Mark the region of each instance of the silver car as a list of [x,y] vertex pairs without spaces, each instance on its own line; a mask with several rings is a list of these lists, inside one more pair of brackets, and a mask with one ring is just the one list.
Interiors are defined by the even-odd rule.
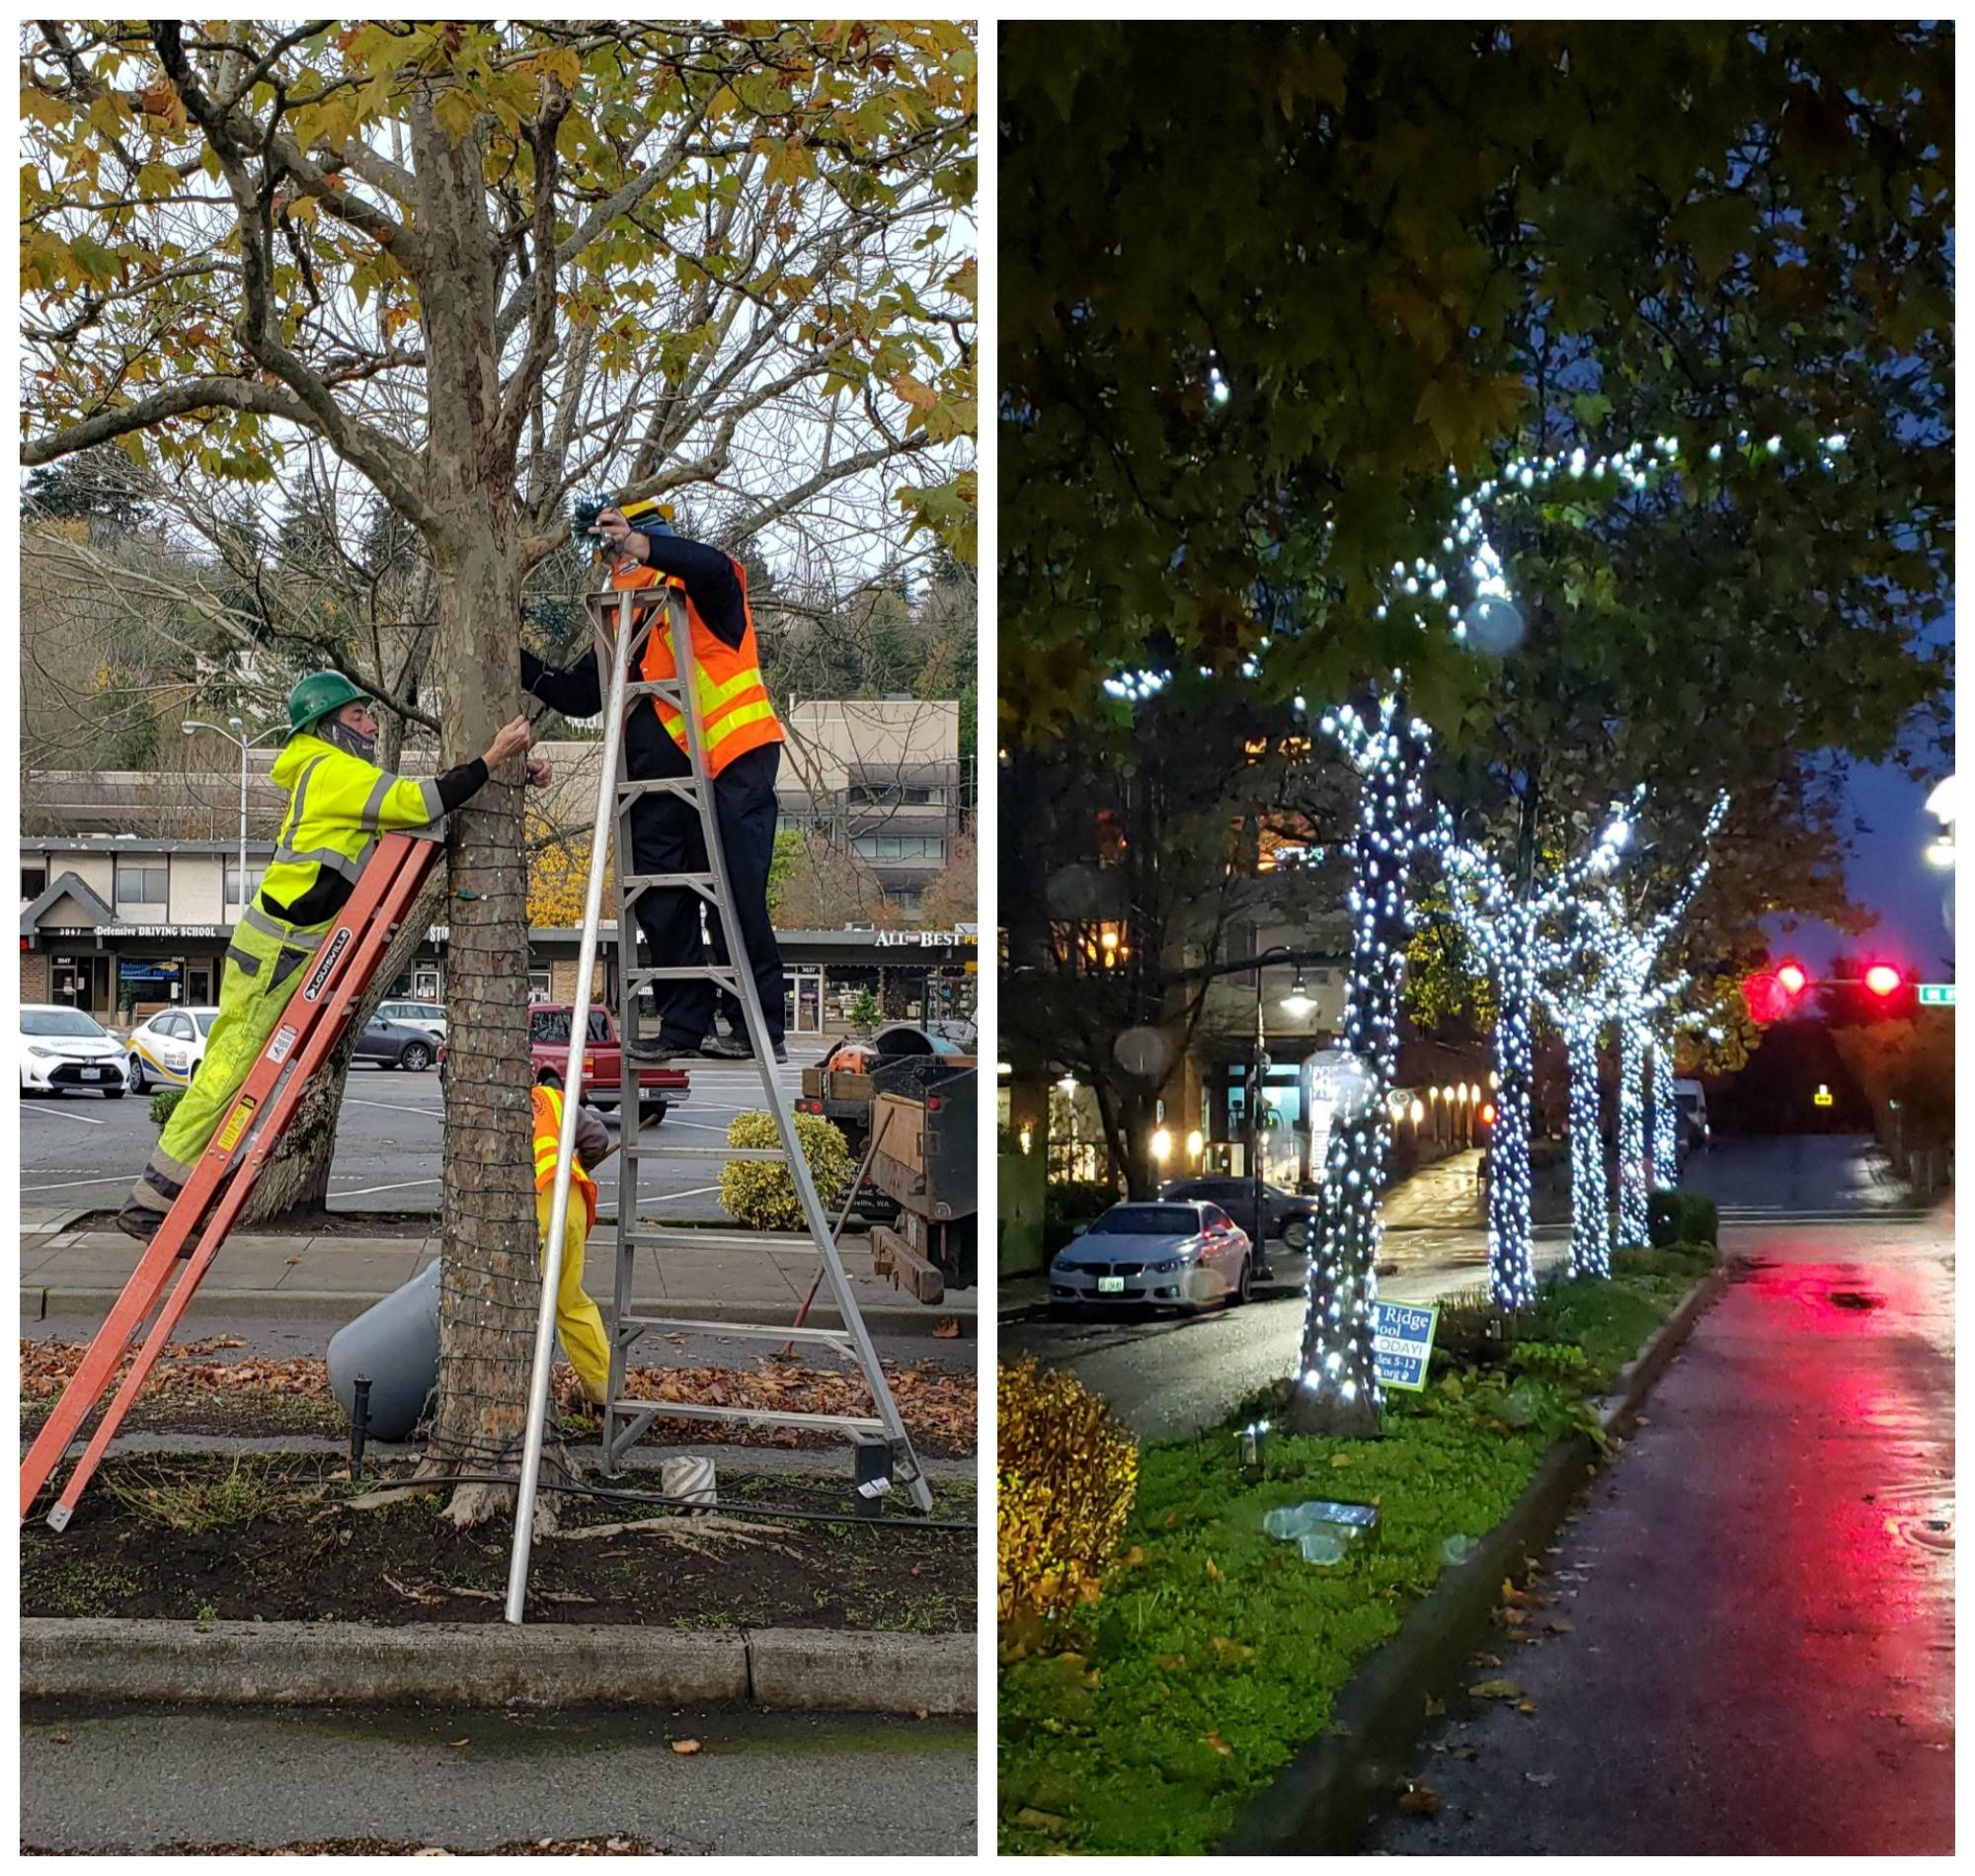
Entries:
[[1113,1206],[1053,1259],[1048,1276],[1052,1308],[1066,1310],[1082,1305],[1136,1304],[1194,1309],[1248,1301],[1251,1290],[1253,1254],[1250,1238],[1219,1206],[1205,1202],[1124,1203]]

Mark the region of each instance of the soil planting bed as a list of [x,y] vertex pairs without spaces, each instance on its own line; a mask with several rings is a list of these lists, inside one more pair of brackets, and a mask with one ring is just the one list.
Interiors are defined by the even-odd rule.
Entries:
[[[57,1536],[38,1520],[22,1526],[20,1610],[24,1615],[350,1621],[386,1625],[501,1619],[512,1525],[506,1519],[462,1532],[441,1520],[442,1494],[425,1491],[376,1510],[352,1509],[353,1488],[332,1455],[213,1456],[117,1459],[106,1464],[67,1531]],[[722,1516],[710,1522],[654,1505],[557,1497],[564,1532],[659,1520],[663,1527],[539,1537],[533,1551],[530,1620],[686,1627],[778,1626],[928,1632],[966,1631],[975,1627],[975,1533],[875,1527],[851,1517],[826,1524]],[[837,1513],[850,1497],[848,1460],[841,1482],[720,1476],[721,1503]],[[971,1487],[935,1485],[935,1518],[972,1519],[976,1505]]]
[[[349,1428],[329,1389],[325,1362],[318,1357],[270,1358],[248,1354],[239,1338],[218,1336],[168,1347],[124,1425],[131,1431],[250,1436],[307,1433],[343,1438]],[[855,1374],[765,1356],[737,1368],[648,1367],[631,1368],[626,1389],[632,1396],[819,1413],[869,1412],[868,1395]],[[966,1369],[926,1363],[885,1369],[915,1447],[928,1456],[965,1456],[976,1445],[976,1376]],[[713,1444],[799,1447],[840,1446],[841,1439],[829,1433],[661,1418],[644,1437],[644,1444]],[[22,1340],[23,1433],[36,1432],[85,1352],[84,1343]],[[575,1383],[569,1368],[557,1365],[557,1395],[569,1399]],[[580,1441],[590,1429],[579,1420],[564,1430]]]

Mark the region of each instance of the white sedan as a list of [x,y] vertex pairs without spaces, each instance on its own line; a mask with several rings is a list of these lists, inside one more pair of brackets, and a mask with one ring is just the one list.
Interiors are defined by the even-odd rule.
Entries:
[[1066,1312],[1087,1304],[1140,1304],[1197,1309],[1219,1302],[1245,1303],[1251,1294],[1254,1259],[1250,1237],[1216,1204],[1194,1202],[1123,1203],[1112,1207],[1053,1258],[1048,1275],[1052,1308]]
[[131,1092],[141,1094],[156,1086],[187,1086],[203,1058],[209,1033],[218,1012],[216,1006],[193,1006],[159,1012],[132,1031],[127,1047],[127,1083]]
[[22,1095],[53,1094],[79,1090],[96,1092],[114,1100],[125,1092],[124,1047],[86,1012],[62,1005],[23,1005],[20,1011],[19,1062]]

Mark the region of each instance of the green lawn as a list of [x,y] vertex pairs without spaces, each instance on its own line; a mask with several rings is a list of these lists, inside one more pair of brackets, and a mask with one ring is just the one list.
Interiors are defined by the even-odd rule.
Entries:
[[[1551,1442],[1588,1419],[1587,1396],[1599,1392],[1712,1260],[1707,1252],[1627,1253],[1613,1282],[1554,1285],[1519,1332],[1531,1340],[1578,1348],[1543,1357],[1510,1354],[1499,1367],[1442,1365],[1426,1394],[1393,1396],[1381,1442],[1272,1438],[1266,1479],[1245,1483],[1235,1463],[1233,1429],[1250,1416],[1250,1404],[1210,1435],[1144,1448],[1137,1502],[1101,1602],[1075,1624],[1043,1633],[1004,1632],[1000,1694],[1000,1835],[1003,1851],[1172,1854],[1212,1849],[1242,1806],[1324,1724],[1359,1656],[1387,1637],[1444,1567],[1450,1538],[1478,1538],[1510,1510]],[[1316,1568],[1261,1528],[1268,1510],[1315,1496],[1380,1504],[1382,1528],[1340,1565]]]

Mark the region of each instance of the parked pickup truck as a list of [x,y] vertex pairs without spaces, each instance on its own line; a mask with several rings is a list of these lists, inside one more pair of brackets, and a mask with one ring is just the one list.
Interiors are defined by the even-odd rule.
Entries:
[[[593,1006],[589,1013],[588,1042],[583,1055],[584,1101],[601,1111],[620,1106],[622,1059],[619,1037],[609,1012]],[[538,1003],[529,1007],[529,1039],[532,1069],[551,1067],[561,1071],[567,1059],[573,1008],[570,1004]],[[639,1106],[648,1120],[662,1120],[670,1108],[686,1103],[690,1092],[689,1072],[675,1065],[638,1067]]]

